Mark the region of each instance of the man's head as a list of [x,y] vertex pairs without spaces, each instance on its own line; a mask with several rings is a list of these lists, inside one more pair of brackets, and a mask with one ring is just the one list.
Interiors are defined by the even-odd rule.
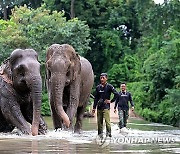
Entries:
[[121,83],[120,87],[121,89],[121,91],[126,91],[126,83]]
[[101,85],[102,84],[106,84],[107,80],[107,73],[101,73],[100,78]]

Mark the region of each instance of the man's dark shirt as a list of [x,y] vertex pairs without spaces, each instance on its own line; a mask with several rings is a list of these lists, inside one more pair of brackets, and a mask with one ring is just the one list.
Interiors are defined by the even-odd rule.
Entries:
[[[103,102],[107,99],[108,100],[110,100],[111,93],[115,94],[114,95],[113,100],[112,98],[111,102],[114,102],[116,98],[118,95],[118,93],[112,85],[108,83],[105,83],[107,84],[103,87],[100,83],[96,88],[96,92],[94,102],[93,109],[96,109],[97,106],[97,109],[101,110],[106,109],[110,109],[110,104],[108,103]],[[100,103],[100,100],[102,100],[102,103]]]
[[116,100],[115,103],[114,109],[116,109],[116,108],[118,104],[118,110],[129,110],[129,107],[128,102],[130,102],[132,107],[133,105],[134,107],[134,104],[132,100],[131,93],[127,92],[119,92]]

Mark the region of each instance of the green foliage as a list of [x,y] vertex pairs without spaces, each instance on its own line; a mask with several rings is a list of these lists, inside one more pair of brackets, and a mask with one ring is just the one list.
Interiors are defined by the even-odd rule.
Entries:
[[42,104],[41,113],[43,116],[50,116],[51,114],[49,103],[49,101],[48,94],[45,92],[43,92],[42,100]]
[[86,23],[77,19],[76,18],[68,21],[67,22],[65,17],[63,17],[64,13],[55,11],[51,13],[48,9],[47,11],[43,6],[37,9],[28,9],[26,6],[18,8],[16,7],[12,15],[12,16],[11,20],[15,22],[19,27],[25,37],[28,38],[28,42],[32,48],[33,48],[40,53],[40,59],[42,62],[45,58],[45,54],[47,47],[54,43],[62,44],[65,43],[70,44],[74,47],[76,51],[83,55],[89,49],[88,45],[90,40],[88,39],[89,35],[89,29],[87,25],[84,24]]
[[179,105],[180,99],[180,90],[167,90],[167,94],[168,93],[165,98],[161,103],[159,103],[157,108],[152,108],[152,106],[153,102],[148,101],[151,100],[152,100],[151,95],[153,93],[152,89],[153,91],[152,83],[142,82],[135,82],[133,83],[129,83],[128,86],[128,90],[132,92],[133,94],[133,99],[135,103],[135,108],[136,112],[147,120],[150,121],[157,122],[161,122],[166,124],[170,124],[179,127],[180,119],[179,120],[180,114],[180,110],[179,112],[180,103]]
[[[143,69],[144,75],[143,79],[147,81],[151,81],[151,90],[148,95],[144,95],[143,92],[138,88],[143,97],[138,100],[135,95],[136,103],[138,109],[139,114],[146,118],[148,120],[158,122],[162,122],[167,124],[171,124],[175,126],[179,126],[180,112],[179,114],[180,96],[180,81],[179,77],[180,71],[180,61],[179,63],[180,55],[179,50],[180,48],[179,31],[173,27],[169,27],[165,32],[165,33],[162,37],[161,43],[159,47],[156,46],[157,42],[156,37],[154,42],[153,37],[148,41],[152,43],[149,45],[149,49],[147,50],[148,54],[145,55],[146,59],[143,64]],[[147,100],[147,104],[143,103],[143,98],[145,97]],[[135,89],[135,94],[138,98],[138,94]]]
[[0,20],[0,52],[0,61],[2,61],[9,56],[12,51],[17,48],[25,48],[23,47],[28,46],[27,38],[23,36],[21,31],[19,30],[17,24],[12,21],[8,21]]
[[144,69],[147,76],[147,80],[152,80],[154,88],[155,94],[154,102],[155,101],[159,101],[164,97],[166,93],[165,90],[167,88],[172,88],[174,84],[174,76],[175,78],[178,73],[177,71],[177,67],[179,63],[178,59],[180,58],[179,50],[180,40],[176,37],[180,36],[178,32],[171,28],[167,31],[171,37],[169,41],[164,41],[162,46],[161,49],[154,53],[150,55],[144,63]]
[[125,55],[124,59],[119,62],[123,64],[114,64],[112,68],[108,71],[109,76],[109,80],[111,84],[112,83],[115,87],[118,87],[121,82],[128,82],[126,81],[132,82],[136,80],[137,81],[140,77],[140,75],[138,69],[139,65],[137,61],[137,58],[135,56],[127,55],[129,54]]
[[99,37],[102,41],[103,50],[102,51],[104,55],[104,56],[106,59],[105,67],[106,69],[111,67],[112,65],[115,61],[119,62],[120,56],[121,58],[123,48],[122,45],[121,39],[119,37],[119,33],[115,31],[109,31],[103,30],[99,35]]
[[[88,50],[88,51],[85,55],[91,63],[95,64],[94,70],[95,74],[99,75],[99,72],[107,72],[111,68],[113,64],[121,63],[120,60],[125,53],[132,53],[132,49],[135,48],[135,44],[136,40],[135,39],[139,37],[138,23],[136,13],[133,7],[129,7],[129,4],[122,0],[121,1],[117,0],[110,1],[108,0],[103,0],[97,1],[93,0],[87,1],[76,0],[74,8],[75,8],[75,14],[78,18],[82,20],[86,20],[90,28],[90,37],[91,39],[90,46],[92,50]],[[44,0],[46,7],[52,10],[52,11],[57,10],[64,10],[67,18],[69,18],[70,6],[70,0],[62,1],[51,1]]]
[[159,115],[159,113],[155,111],[153,111],[147,108],[144,108],[141,114],[146,120],[150,121],[159,122],[161,121],[158,121]]
[[138,114],[142,115],[142,110],[145,108],[151,108],[152,101],[149,100],[151,100],[151,96],[153,92],[152,89],[153,91],[152,83],[150,82],[140,81],[142,82],[134,82],[128,83],[128,89],[132,92],[134,103],[135,101],[135,108]]
[[115,87],[119,87],[120,83],[124,81],[127,81],[127,69],[125,65],[123,64],[114,64],[112,68],[108,71],[109,76],[108,78],[110,79],[108,79],[110,83],[114,85]]
[[164,100],[163,100],[159,106],[159,110],[158,114],[159,112],[160,121],[164,123],[169,124],[180,127],[180,121],[179,116],[180,118],[180,113],[179,109],[180,105],[177,101],[179,100],[174,101],[176,102],[171,102],[168,98]]

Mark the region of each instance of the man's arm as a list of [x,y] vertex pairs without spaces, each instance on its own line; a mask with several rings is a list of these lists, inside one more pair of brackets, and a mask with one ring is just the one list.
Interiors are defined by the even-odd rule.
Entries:
[[115,110],[119,101],[119,97],[117,97],[115,101],[115,105],[114,108]]
[[115,88],[111,85],[111,91],[114,95],[113,100],[112,98],[111,103],[115,101],[118,96],[118,93]]
[[129,93],[129,100],[132,108],[133,106],[134,108],[134,102],[133,104],[131,93]]

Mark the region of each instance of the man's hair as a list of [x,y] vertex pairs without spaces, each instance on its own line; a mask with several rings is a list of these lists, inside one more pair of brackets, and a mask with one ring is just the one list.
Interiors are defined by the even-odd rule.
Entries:
[[107,78],[108,77],[107,73],[101,73],[100,76],[105,76]]
[[126,86],[126,84],[127,83],[123,82],[119,85],[125,84]]

